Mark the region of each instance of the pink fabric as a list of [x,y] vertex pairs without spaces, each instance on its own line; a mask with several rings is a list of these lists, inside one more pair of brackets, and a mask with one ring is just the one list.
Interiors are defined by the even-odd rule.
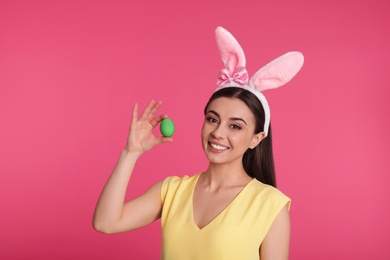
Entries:
[[[241,86],[247,85],[247,81],[248,75],[245,69],[246,61],[244,51],[238,42],[231,33],[222,27],[218,26],[215,31],[216,41],[221,57],[226,69],[222,70],[218,76],[217,81],[218,88],[219,87],[225,86],[233,81],[234,82]],[[250,80],[249,86],[260,91],[279,87],[285,84],[291,80],[303,66],[304,60],[302,53],[298,52],[289,52],[285,54],[267,64],[255,73]],[[246,82],[245,84],[241,82]]]
[[289,81],[296,75],[303,65],[304,61],[304,57],[302,53],[295,51],[293,52],[289,52],[281,56],[270,62],[255,73],[252,77],[250,81],[249,85],[261,91],[277,88],[285,84]]
[[225,68],[221,70],[217,78],[217,86],[219,87],[223,87],[230,83],[234,82],[241,86],[243,86],[247,85],[249,80],[247,71],[244,67],[240,66],[235,69],[233,74],[231,77],[229,71]]
[[289,52],[272,61],[263,67],[254,74],[248,83],[248,74],[245,68],[246,60],[244,52],[240,45],[233,35],[225,29],[221,27],[217,27],[215,33],[218,49],[225,67],[219,74],[217,78],[217,87],[216,91],[223,87],[230,87],[235,86],[248,90],[257,96],[263,107],[265,112],[264,131],[266,137],[268,133],[271,114],[268,102],[261,91],[279,87],[285,84],[293,78],[303,65],[304,58],[301,52]]
[[238,67],[246,67],[246,60],[244,52],[240,45],[233,35],[222,27],[218,26],[215,31],[215,36],[218,48],[219,49],[221,58],[229,72],[229,75],[233,74]]

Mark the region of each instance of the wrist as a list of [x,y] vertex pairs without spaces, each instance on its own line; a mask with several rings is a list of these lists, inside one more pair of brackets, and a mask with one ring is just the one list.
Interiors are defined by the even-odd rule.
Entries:
[[123,149],[122,153],[122,157],[123,156],[126,158],[136,160],[142,155],[142,152],[136,151],[130,149],[129,150],[127,146]]

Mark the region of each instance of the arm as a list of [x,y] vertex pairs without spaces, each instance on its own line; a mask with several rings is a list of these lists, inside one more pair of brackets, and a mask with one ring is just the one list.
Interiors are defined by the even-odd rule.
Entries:
[[172,141],[172,138],[156,137],[152,134],[152,129],[157,126],[166,115],[159,116],[153,119],[155,114],[161,106],[161,102],[155,103],[151,101],[142,114],[137,120],[138,108],[138,104],[134,106],[131,124],[126,147],[122,152],[117,164],[102,191],[94,212],[93,221],[93,227],[98,231],[105,233],[118,233],[138,228],[151,223],[160,217],[161,209],[161,200],[160,196],[161,182],[155,184],[140,196],[128,202],[124,203],[127,187],[129,182],[135,165],[139,157],[145,152],[149,150],[156,145],[167,142]]
[[290,219],[288,210],[286,205],[279,213],[275,219],[268,232],[264,240],[261,245],[260,250],[260,260],[287,260],[289,257],[290,228]]

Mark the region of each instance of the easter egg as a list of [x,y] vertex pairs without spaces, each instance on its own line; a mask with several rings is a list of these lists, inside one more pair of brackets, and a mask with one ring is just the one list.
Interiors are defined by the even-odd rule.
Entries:
[[160,130],[161,134],[165,137],[170,137],[174,134],[175,130],[175,128],[174,124],[172,120],[168,118],[166,118],[162,120],[160,126]]

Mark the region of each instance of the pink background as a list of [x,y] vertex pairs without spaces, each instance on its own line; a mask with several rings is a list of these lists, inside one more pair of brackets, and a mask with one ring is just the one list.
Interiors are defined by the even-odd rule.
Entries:
[[266,93],[271,106],[278,185],[293,201],[291,213],[292,225],[291,259],[390,259],[388,247],[390,229],[389,210],[390,80],[389,65],[390,51],[389,16],[390,4],[387,0],[321,1],[304,0],[288,1],[155,1],[1,1],[0,8],[0,259],[158,259],[160,250],[159,222],[136,231],[115,235],[103,235],[92,230],[91,219],[96,201],[125,143],[133,104],[137,101],[143,106],[152,98],[165,101],[161,112],[169,114],[176,124],[175,143],[159,146],[143,157],[136,167],[128,197],[134,197],[156,181],[171,175],[196,174],[207,166],[200,143],[200,131],[203,107],[215,87],[215,78],[222,66],[213,36],[215,27],[221,24],[238,38],[247,55],[248,70],[251,75],[264,64],[288,51],[301,50],[306,58],[304,68],[291,83],[283,88]]

